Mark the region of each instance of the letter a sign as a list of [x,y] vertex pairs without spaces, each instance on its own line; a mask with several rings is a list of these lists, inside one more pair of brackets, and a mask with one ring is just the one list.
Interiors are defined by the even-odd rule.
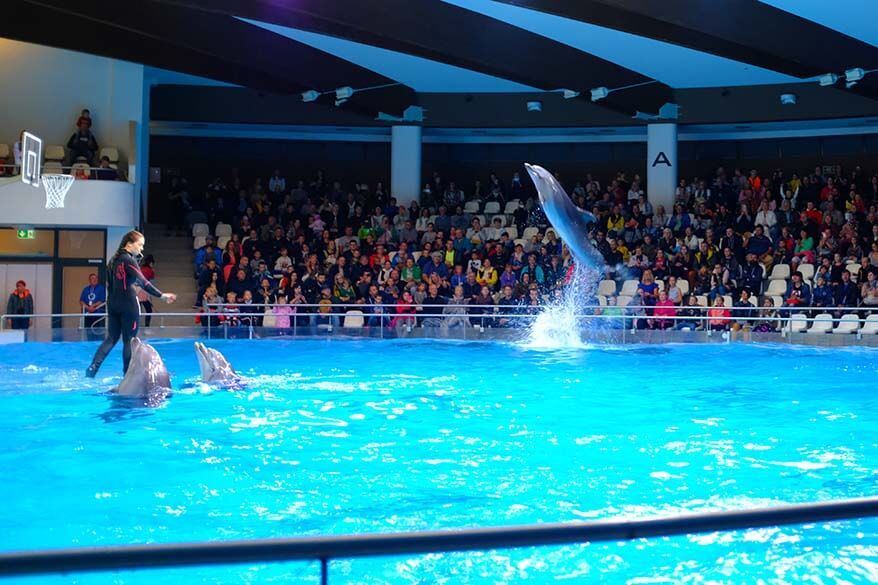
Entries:
[[656,167],[658,165],[663,164],[669,166],[667,167],[672,167],[672,165],[666,154],[662,151],[660,151],[652,164],[652,167]]

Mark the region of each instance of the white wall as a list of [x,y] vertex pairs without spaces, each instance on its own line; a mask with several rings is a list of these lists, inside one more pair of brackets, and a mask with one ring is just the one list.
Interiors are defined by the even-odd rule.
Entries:
[[45,145],[64,145],[75,130],[75,123],[82,108],[90,109],[93,120],[93,129],[99,146],[116,146],[124,156],[124,164],[128,164],[127,153],[134,151],[130,143],[129,121],[134,119],[141,127],[144,119],[143,99],[144,69],[142,65],[0,38],[0,59],[3,81],[0,92],[0,143],[11,145],[16,141],[21,130],[25,128],[41,137]]
[[136,224],[134,187],[131,183],[118,181],[76,180],[66,196],[64,209],[45,209],[46,195],[43,186],[36,188],[24,184],[16,178],[0,179],[0,225],[11,226],[25,225],[38,227],[43,226],[120,227],[129,228]]

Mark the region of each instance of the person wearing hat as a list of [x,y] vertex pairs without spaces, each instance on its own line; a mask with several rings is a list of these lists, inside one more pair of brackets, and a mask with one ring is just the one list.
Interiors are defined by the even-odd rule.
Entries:
[[[33,315],[34,311],[34,300],[24,280],[18,280],[16,284],[16,288],[11,294],[8,301],[6,313],[9,315]],[[15,317],[9,316],[7,318],[12,329],[17,330],[25,330],[29,328],[30,324],[30,318],[24,317]]]

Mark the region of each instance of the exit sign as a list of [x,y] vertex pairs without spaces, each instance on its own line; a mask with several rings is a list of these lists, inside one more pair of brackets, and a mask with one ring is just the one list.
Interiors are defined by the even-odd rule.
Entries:
[[35,239],[35,229],[17,229],[17,235],[18,239]]

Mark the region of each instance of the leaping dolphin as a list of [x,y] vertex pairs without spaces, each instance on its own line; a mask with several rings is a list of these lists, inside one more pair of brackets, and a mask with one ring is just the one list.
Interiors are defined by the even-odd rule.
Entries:
[[214,349],[206,347],[203,343],[195,342],[195,348],[196,354],[200,369],[202,382],[214,386],[229,388],[236,388],[242,385],[241,377],[237,375],[233,368],[226,358],[218,351]]
[[588,237],[588,225],[597,221],[593,214],[575,205],[552,174],[542,167],[525,163],[526,170],[535,184],[544,213],[560,238],[568,247],[578,263],[589,268],[598,269],[604,265],[603,256],[591,244]]
[[113,390],[118,395],[144,401],[145,406],[154,407],[159,406],[171,393],[171,384],[169,374],[162,359],[154,348],[136,337],[130,341],[131,347],[131,358],[128,369],[118,387]]

